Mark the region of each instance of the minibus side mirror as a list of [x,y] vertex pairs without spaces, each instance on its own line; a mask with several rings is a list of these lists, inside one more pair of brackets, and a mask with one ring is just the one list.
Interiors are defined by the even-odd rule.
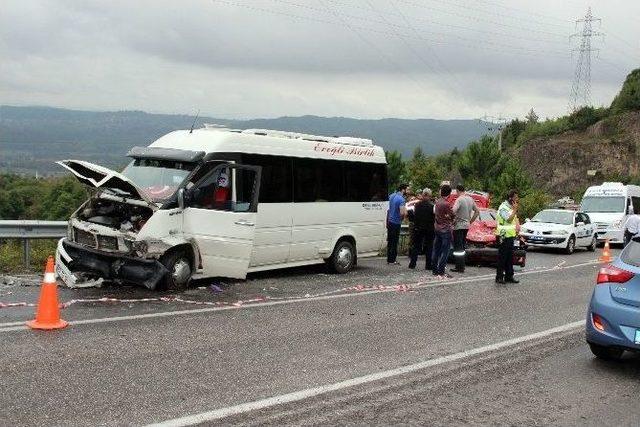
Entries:
[[627,208],[627,212],[629,215],[633,215],[634,214],[634,210],[633,206],[628,206]]
[[585,224],[584,222],[580,221],[576,223],[576,226],[584,226]]

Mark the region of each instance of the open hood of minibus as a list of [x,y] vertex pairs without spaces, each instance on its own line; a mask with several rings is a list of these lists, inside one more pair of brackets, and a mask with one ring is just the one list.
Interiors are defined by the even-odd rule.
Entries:
[[84,161],[78,160],[64,160],[55,162],[73,173],[80,182],[90,187],[105,190],[115,195],[144,201],[151,206],[157,207],[157,205],[146,195],[144,191],[137,186],[127,177],[117,172],[99,165]]

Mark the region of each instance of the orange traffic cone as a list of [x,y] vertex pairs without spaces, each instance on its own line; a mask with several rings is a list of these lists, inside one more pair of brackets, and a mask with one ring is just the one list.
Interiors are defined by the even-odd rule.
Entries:
[[60,311],[54,269],[54,260],[51,255],[47,260],[43,283],[41,287],[40,295],[37,307],[35,320],[26,322],[31,329],[42,329],[46,330],[57,329],[66,327],[68,323],[60,318]]
[[613,261],[613,257],[611,255],[609,242],[608,238],[605,242],[603,249],[602,254],[599,259],[599,261],[604,263],[608,263]]

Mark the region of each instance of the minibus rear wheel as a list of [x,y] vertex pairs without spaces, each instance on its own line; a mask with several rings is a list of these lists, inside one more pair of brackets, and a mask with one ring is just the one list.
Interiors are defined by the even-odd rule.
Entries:
[[187,288],[193,273],[192,268],[193,264],[189,255],[185,249],[177,249],[169,252],[162,256],[160,262],[167,268],[168,272],[158,285],[158,290],[183,290]]
[[356,258],[357,254],[354,245],[350,242],[346,240],[342,240],[337,243],[331,256],[327,261],[331,270],[339,274],[343,274],[350,271],[356,263]]

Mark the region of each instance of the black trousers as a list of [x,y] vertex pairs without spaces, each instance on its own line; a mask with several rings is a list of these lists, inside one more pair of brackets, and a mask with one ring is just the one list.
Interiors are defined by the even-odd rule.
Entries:
[[387,262],[392,263],[396,262],[401,225],[392,223],[387,223],[387,243],[388,241],[387,250]]
[[506,238],[501,238],[500,237],[499,253],[496,278],[498,281],[503,279],[508,280],[513,279],[514,275],[513,263],[514,243],[515,239],[514,237]]
[[409,267],[415,267],[417,263],[417,258],[421,253],[425,253],[426,262],[425,267],[427,270],[431,270],[431,260],[433,248],[434,234],[433,230],[422,229],[413,227],[411,236],[412,244],[410,252],[410,262]]
[[465,270],[466,252],[466,240],[468,229],[457,229],[459,230],[454,230],[453,235],[454,240],[453,244],[454,248],[454,257],[456,268],[456,270],[461,272]]

